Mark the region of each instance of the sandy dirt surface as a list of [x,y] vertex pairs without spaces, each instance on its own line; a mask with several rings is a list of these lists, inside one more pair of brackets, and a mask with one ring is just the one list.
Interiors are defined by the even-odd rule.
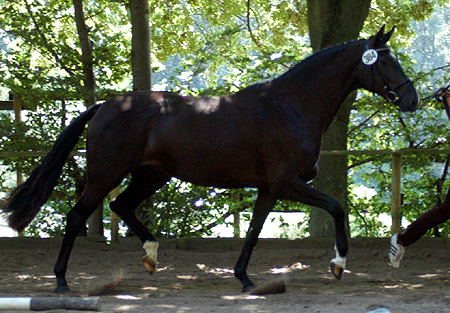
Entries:
[[[391,313],[404,312],[450,312],[450,239],[422,239],[408,249],[400,269],[393,269],[387,263],[388,239],[351,239],[346,271],[341,282],[332,277],[328,270],[329,262],[334,256],[332,240],[305,239],[301,240],[282,240],[260,239],[251,259],[248,272],[255,283],[260,286],[280,277],[286,278],[286,292],[281,294],[254,296],[240,293],[241,285],[233,276],[233,268],[244,241],[232,239],[192,239],[160,241],[157,272],[151,277],[145,270],[141,262],[144,251],[136,238],[124,238],[117,244],[110,245],[79,237],[71,256],[67,277],[71,290],[69,296],[80,296],[99,291],[106,284],[122,279],[121,284],[100,299],[103,312],[304,312],[308,313],[333,312],[367,312],[382,307],[388,308]],[[61,239],[1,238],[0,243],[0,297],[23,296],[54,296],[55,279],[52,271],[61,244]],[[62,310],[54,310],[48,312],[71,312]]]

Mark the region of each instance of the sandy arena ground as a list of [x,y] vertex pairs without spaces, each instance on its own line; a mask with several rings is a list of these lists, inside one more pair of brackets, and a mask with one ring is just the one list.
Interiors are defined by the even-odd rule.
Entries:
[[[240,293],[241,285],[233,276],[233,268],[244,241],[233,239],[199,239],[161,240],[158,261],[158,269],[152,277],[146,272],[141,261],[144,251],[137,238],[122,238],[119,244],[108,245],[85,238],[78,238],[70,260],[67,277],[71,290],[70,296],[79,296],[97,292],[106,284],[123,279],[120,285],[100,298],[103,312],[291,312],[318,313],[325,312],[342,313],[361,313],[384,307],[395,313],[421,312],[425,313],[450,312],[450,239],[437,239],[425,238],[409,248],[399,269],[393,269],[387,263],[388,239],[351,239],[346,271],[341,281],[337,281],[328,271],[329,261],[334,257],[333,240],[304,239],[300,240],[260,239],[251,259],[248,272],[255,283],[261,285],[283,276],[287,280],[285,293],[261,296],[253,296]],[[12,238],[0,238],[0,296],[54,296],[55,279],[53,273],[53,267],[60,247],[61,239]],[[49,312],[78,312],[74,311],[54,310]]]

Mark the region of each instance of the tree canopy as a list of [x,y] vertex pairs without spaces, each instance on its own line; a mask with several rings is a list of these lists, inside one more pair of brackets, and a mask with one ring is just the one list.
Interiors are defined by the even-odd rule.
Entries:
[[[151,0],[149,4],[150,14],[151,52],[154,90],[167,90],[193,95],[218,95],[234,92],[246,86],[278,76],[312,52],[308,34],[307,0],[277,1],[250,0],[246,1],[172,0],[163,2]],[[1,152],[20,151],[47,151],[61,129],[84,107],[80,101],[84,86],[82,53],[78,37],[73,4],[62,0],[14,1],[0,0],[0,67],[2,100],[7,100],[10,93],[18,96],[25,109],[23,123],[15,126],[11,112],[0,110],[0,148]],[[397,31],[389,44],[423,96],[428,96],[439,86],[449,82],[449,62],[448,47],[443,47],[450,10],[449,0],[425,1],[372,0],[362,32],[363,38],[372,35],[385,23],[388,29],[396,25]],[[348,150],[362,150],[448,147],[448,122],[441,107],[433,101],[426,101],[416,114],[403,114],[379,97],[361,90],[352,106],[348,134]],[[233,211],[250,210],[253,190],[240,190],[237,198],[233,192],[201,188],[175,181],[150,200],[156,209],[148,210],[147,218],[161,236],[188,236],[210,233],[213,225],[220,223]],[[97,100],[132,89],[131,56],[131,30],[128,1],[82,1],[92,49]],[[389,156],[351,156],[349,160],[349,190],[348,205],[350,209],[352,235],[385,235],[388,231],[377,218],[390,210],[390,173]],[[450,183],[445,180],[447,155],[412,155],[404,158],[403,169],[404,219],[410,221],[437,204],[439,197],[443,197]],[[53,235],[60,233],[63,216],[75,204],[77,176],[83,175],[85,164],[83,157],[75,157],[68,164],[59,186],[46,208],[28,231],[36,233],[41,228]],[[0,184],[2,199],[14,184],[13,173],[18,165],[26,175],[39,161],[39,157],[25,158],[4,157],[2,161]],[[310,210],[306,207],[283,202],[278,204],[278,210]],[[429,19],[433,12],[437,12],[426,28],[420,28],[419,22]],[[450,225],[442,225],[440,232],[449,235]],[[189,229],[180,229],[181,221],[188,221]],[[84,142],[79,142],[78,149],[84,149]]]

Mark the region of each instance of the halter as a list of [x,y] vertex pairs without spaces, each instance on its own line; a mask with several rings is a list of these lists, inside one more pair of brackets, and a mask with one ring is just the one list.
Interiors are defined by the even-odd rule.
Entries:
[[[368,45],[368,39],[365,43],[365,50],[363,54],[363,58],[363,63],[369,66],[371,71],[372,85],[372,90],[374,85],[373,76],[373,67],[375,68],[378,75],[384,85],[384,89],[387,91],[386,98],[391,102],[397,105],[403,97],[410,85],[412,85],[412,81],[408,78],[403,81],[392,88],[388,85],[383,75],[377,66],[378,52],[383,51],[390,51],[390,49],[388,48],[370,49]],[[406,85],[402,94],[399,96],[396,91],[399,88],[404,85]],[[365,56],[367,56],[367,59],[364,59]]]

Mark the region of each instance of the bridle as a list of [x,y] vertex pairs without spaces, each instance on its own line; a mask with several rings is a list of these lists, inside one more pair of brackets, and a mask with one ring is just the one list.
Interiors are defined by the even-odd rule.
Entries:
[[[362,57],[363,63],[370,67],[370,76],[372,80],[372,90],[374,89],[373,70],[374,67],[378,76],[384,84],[384,88],[387,92],[386,97],[389,101],[395,104],[398,104],[405,94],[407,90],[413,83],[409,78],[406,79],[392,88],[389,85],[384,78],[383,74],[377,66],[378,52],[385,51],[390,51],[390,49],[388,48],[370,49],[368,45],[368,39],[365,43],[365,50]],[[363,57],[368,54],[370,58],[370,54],[372,54],[372,60],[365,62]],[[406,85],[401,96],[397,92],[399,87]]]

